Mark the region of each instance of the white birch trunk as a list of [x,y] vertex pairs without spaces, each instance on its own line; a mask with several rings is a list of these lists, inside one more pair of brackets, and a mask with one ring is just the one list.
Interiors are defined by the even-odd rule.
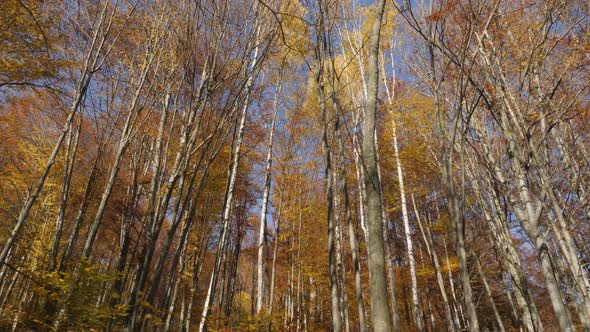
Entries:
[[404,227],[404,231],[411,278],[411,284],[414,319],[418,330],[422,330],[422,323],[419,304],[420,303],[418,290],[415,263],[415,259],[413,249],[413,243],[410,228],[407,208],[405,188],[404,189],[403,173],[399,151],[396,130],[396,124],[394,120],[392,120],[392,135],[395,158],[400,192],[402,212],[402,216]]
[[280,83],[277,87],[273,106],[274,110],[269,132],[268,151],[266,159],[265,173],[263,199],[262,203],[260,220],[258,241],[257,245],[258,249],[257,266],[257,291],[256,314],[259,314],[262,309],[263,304],[264,282],[264,247],[266,232],[266,217],[271,186],[272,155],[273,137],[275,128],[275,124],[279,108],[278,103],[281,87]]

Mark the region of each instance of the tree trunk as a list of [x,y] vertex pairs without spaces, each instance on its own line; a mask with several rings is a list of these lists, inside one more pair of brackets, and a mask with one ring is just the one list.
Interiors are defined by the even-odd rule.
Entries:
[[325,84],[326,79],[325,75],[328,47],[329,40],[326,34],[324,23],[325,17],[322,11],[319,18],[319,26],[316,31],[318,41],[316,45],[316,61],[317,71],[315,74],[315,80],[321,117],[322,130],[321,139],[324,158],[324,175],[327,211],[326,218],[328,229],[328,249],[331,307],[332,329],[335,332],[340,332],[342,328],[342,318],[340,312],[340,296],[338,280],[338,273],[336,255],[336,238],[335,229],[333,176],[332,163],[331,159],[332,155],[328,134],[329,121],[326,103]]
[[455,314],[455,323],[459,331],[463,325],[465,327],[465,317],[463,309],[461,302],[457,300],[456,290],[454,285],[455,285],[452,272],[450,267],[451,267],[447,248],[446,237],[443,237],[443,242],[445,254],[445,261],[447,268],[450,289],[453,301],[453,305]]
[[340,183],[339,187],[341,192],[340,194],[344,199],[344,206],[346,222],[348,227],[348,234],[355,277],[355,287],[358,310],[359,322],[359,331],[364,332],[366,331],[366,315],[364,301],[362,292],[361,267],[359,259],[359,252],[355,230],[353,223],[348,190],[348,183],[346,174],[344,150],[344,142],[339,125],[336,129],[336,133],[339,146],[339,165]]
[[279,200],[279,204],[275,226],[275,240],[273,252],[272,265],[271,271],[269,296],[268,311],[268,315],[271,316],[271,321],[272,323],[272,318],[274,303],[275,273],[276,275],[276,261],[280,239],[280,227],[282,214],[283,196],[283,192],[282,189]]
[[131,131],[138,114],[140,111],[136,107],[150,67],[155,56],[155,52],[151,52],[148,56],[142,70],[133,98],[129,107],[126,121],[122,132],[114,162],[111,168],[109,176],[98,207],[94,220],[88,232],[85,244],[81,255],[86,258],[90,256],[95,238],[102,220],[104,213],[114,185],[120,169],[123,156],[128,146],[131,141],[132,135]]
[[418,291],[415,262],[413,247],[413,241],[411,235],[407,208],[405,188],[404,187],[403,174],[396,132],[396,123],[392,119],[392,132],[394,152],[395,156],[399,187],[401,200],[402,214],[407,251],[410,271],[413,308],[414,321],[418,330],[422,329],[420,309],[419,305],[420,301]]
[[249,101],[251,90],[253,83],[253,72],[258,60],[258,44],[254,50],[254,55],[249,70],[246,85],[246,96],[243,102],[235,150],[233,156],[232,167],[229,178],[229,183],[225,200],[221,232],[217,248],[216,258],[204,303],[198,331],[202,332],[206,330],[207,319],[212,301],[215,297],[215,291],[219,271],[222,261],[222,255],[226,244],[227,230],[231,215],[230,214],[232,207],[234,191],[240,158],[240,152],[244,135],[247,115],[247,111],[249,107]]
[[382,211],[381,198],[381,186],[377,172],[377,154],[375,140],[375,127],[379,76],[378,61],[381,25],[385,4],[384,0],[379,0],[376,5],[375,17],[372,23],[369,45],[369,54],[367,74],[368,78],[367,86],[368,90],[366,114],[363,120],[362,133],[363,131],[362,152],[366,170],[364,177],[364,181],[366,189],[366,201],[368,236],[368,244],[369,268],[371,299],[371,310],[373,327],[376,332],[390,332],[392,327],[387,296],[387,288],[384,251]]
[[498,311],[493,295],[492,291],[488,283],[479,259],[476,255],[476,253],[472,251],[472,255],[474,258],[477,270],[479,274],[490,302],[494,316],[498,325],[498,331],[504,332],[505,330],[503,322],[501,317]]
[[431,234],[429,229],[428,232],[428,237],[426,234],[422,225],[421,218],[416,205],[415,200],[413,195],[411,195],[414,211],[419,228],[426,247],[427,252],[432,262],[434,267],[438,285],[440,290],[444,305],[447,321],[447,325],[450,331],[454,332],[456,328],[458,328],[452,314],[442,274],[435,247],[431,240]]
[[263,197],[260,220],[258,241],[257,276],[257,290],[256,313],[259,314],[262,309],[263,303],[264,279],[263,281],[264,263],[264,248],[266,233],[266,217],[271,185],[272,153],[273,138],[276,120],[279,108],[278,103],[281,87],[280,83],[276,88],[274,104],[274,111],[269,131],[268,150],[266,160]]
[[65,218],[69,194],[70,185],[78,148],[79,141],[82,123],[81,119],[77,129],[72,148],[72,140],[73,132],[70,127],[66,141],[66,152],[63,178],[60,205],[56,223],[56,229],[51,254],[49,269],[50,273],[56,270],[57,264],[57,260],[63,227],[63,222]]
[[463,292],[463,301],[466,307],[467,315],[469,322],[469,329],[472,331],[480,331],[478,318],[473,299],[473,293],[470,281],[469,273],[467,265],[467,260],[465,244],[465,222],[463,214],[459,204],[459,200],[453,180],[452,175],[452,167],[453,163],[452,148],[444,154],[443,159],[444,164],[443,168],[448,204],[448,208],[450,216],[457,257],[459,261],[459,270]]

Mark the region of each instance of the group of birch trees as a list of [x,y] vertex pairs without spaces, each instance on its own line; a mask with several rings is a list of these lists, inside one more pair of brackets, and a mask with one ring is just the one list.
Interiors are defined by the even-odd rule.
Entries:
[[0,329],[11,331],[381,331],[590,331],[590,158],[590,4],[583,0],[433,0],[427,1],[289,0],[140,0],[62,1],[4,0],[0,2]]

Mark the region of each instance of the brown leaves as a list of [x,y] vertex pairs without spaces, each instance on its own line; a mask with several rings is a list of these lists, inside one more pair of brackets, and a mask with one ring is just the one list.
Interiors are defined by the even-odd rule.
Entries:
[[434,12],[430,15],[426,17],[426,20],[432,22],[438,21],[446,17],[449,13],[455,9],[456,5],[456,0],[452,0],[447,3],[444,7]]

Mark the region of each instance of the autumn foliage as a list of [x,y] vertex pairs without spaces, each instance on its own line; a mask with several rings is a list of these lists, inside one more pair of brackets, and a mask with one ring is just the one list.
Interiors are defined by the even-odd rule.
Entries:
[[247,0],[62,1],[0,0],[0,330],[15,331],[454,331],[569,331],[590,329],[590,188],[590,4],[581,0],[504,1],[500,0],[404,1],[321,0],[317,1]]

